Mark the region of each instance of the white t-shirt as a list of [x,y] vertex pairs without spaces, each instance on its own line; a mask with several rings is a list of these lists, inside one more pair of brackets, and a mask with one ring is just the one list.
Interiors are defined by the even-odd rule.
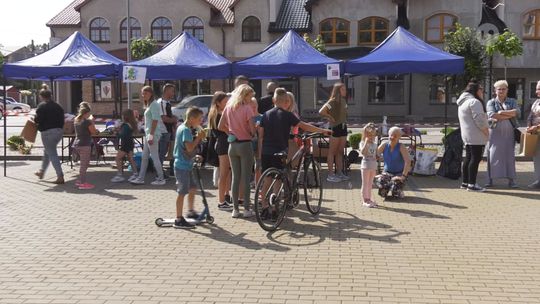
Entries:
[[[166,111],[166,107],[167,103],[171,103],[169,101],[165,100],[162,98],[161,97],[158,101],[158,103],[160,107],[160,116],[167,115]],[[162,133],[167,133],[167,129],[162,119],[160,119],[158,123],[158,128],[161,134]]]

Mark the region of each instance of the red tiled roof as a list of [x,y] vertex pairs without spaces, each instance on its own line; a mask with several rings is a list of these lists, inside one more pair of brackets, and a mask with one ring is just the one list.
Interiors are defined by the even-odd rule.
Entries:
[[49,21],[46,25],[50,27],[53,26],[71,26],[80,24],[80,12],[74,9],[86,0],[75,0],[65,8],[58,14]]
[[220,12],[217,14],[212,16],[210,23],[214,25],[223,24],[234,24],[234,13],[232,9],[239,0],[203,0]]

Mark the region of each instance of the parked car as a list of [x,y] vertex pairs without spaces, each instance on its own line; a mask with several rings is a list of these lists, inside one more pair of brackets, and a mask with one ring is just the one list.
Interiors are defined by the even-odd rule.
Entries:
[[213,95],[193,95],[195,96],[190,96],[183,99],[179,104],[172,108],[172,112],[180,121],[184,121],[186,112],[189,107],[194,106],[199,107],[204,113],[205,121],[210,108]]
[[2,119],[4,115],[4,108],[3,103],[0,103],[0,119]]
[[[31,108],[29,105],[22,103],[17,102],[16,100],[11,97],[7,97],[6,100],[6,107],[8,111],[13,110],[18,110],[24,112],[28,112],[32,109]],[[3,107],[3,97],[0,97],[0,101],[2,104]]]

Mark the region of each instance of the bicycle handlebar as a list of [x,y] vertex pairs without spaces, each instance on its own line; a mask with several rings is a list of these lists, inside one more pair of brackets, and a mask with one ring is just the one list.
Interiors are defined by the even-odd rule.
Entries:
[[303,140],[309,139],[312,138],[321,138],[326,137],[324,134],[316,132],[314,132],[310,133],[296,134],[294,136],[295,138],[299,138]]

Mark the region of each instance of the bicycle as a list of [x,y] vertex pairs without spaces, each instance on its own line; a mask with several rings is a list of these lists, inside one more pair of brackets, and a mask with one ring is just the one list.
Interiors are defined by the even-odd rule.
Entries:
[[262,229],[269,231],[275,231],[283,221],[286,212],[288,208],[295,208],[300,203],[300,189],[303,189],[303,194],[307,209],[312,215],[316,215],[320,213],[323,193],[323,188],[322,181],[320,177],[320,165],[316,160],[311,151],[309,142],[312,138],[324,136],[318,133],[306,133],[301,135],[294,135],[295,138],[300,138],[302,142],[300,148],[288,162],[287,159],[287,153],[283,152],[274,154],[275,156],[279,156],[284,164],[284,169],[270,168],[264,171],[259,180],[256,186],[254,207],[257,220]]

